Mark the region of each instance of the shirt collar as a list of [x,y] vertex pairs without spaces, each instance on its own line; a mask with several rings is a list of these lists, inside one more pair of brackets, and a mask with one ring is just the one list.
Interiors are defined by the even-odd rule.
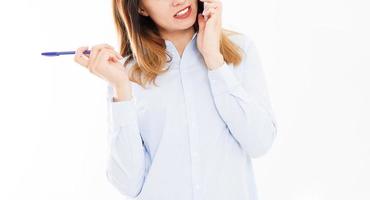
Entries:
[[[168,40],[165,40],[166,48],[167,49],[170,47],[175,47],[172,41]],[[195,32],[192,37],[191,41],[189,42],[192,43],[193,42],[195,37],[196,37],[198,32]]]
[[[165,40],[166,50],[172,55],[173,61],[171,62],[177,62],[184,57],[188,52],[189,51],[193,52],[193,51],[197,50],[196,42],[197,38],[198,31],[197,33],[196,31],[193,35],[191,40],[186,46],[183,53],[182,58],[180,58],[180,57],[176,48],[173,42],[169,40]],[[173,63],[170,63],[171,66],[169,67],[173,68],[177,68],[179,66],[173,66],[172,67]]]

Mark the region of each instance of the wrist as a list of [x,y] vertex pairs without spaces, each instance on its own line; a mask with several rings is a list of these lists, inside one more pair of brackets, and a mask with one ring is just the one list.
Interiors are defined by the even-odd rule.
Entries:
[[213,70],[220,67],[224,64],[224,58],[222,54],[220,53],[210,56],[206,56],[205,58],[205,62],[207,66],[208,69]]
[[131,100],[132,97],[131,93],[132,95],[131,87],[129,86],[124,85],[120,86],[115,86],[114,88],[114,92],[113,101],[115,102],[122,101],[126,101]]

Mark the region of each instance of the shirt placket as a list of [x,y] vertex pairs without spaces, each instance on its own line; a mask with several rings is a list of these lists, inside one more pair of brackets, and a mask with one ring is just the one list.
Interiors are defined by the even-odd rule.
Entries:
[[201,200],[201,184],[200,167],[199,144],[199,139],[197,129],[197,125],[195,119],[195,112],[193,112],[192,100],[193,100],[192,92],[194,91],[190,87],[190,81],[192,81],[191,76],[186,74],[186,66],[184,66],[184,70],[181,66],[181,61],[180,63],[180,71],[183,88],[184,97],[185,103],[188,127],[188,133],[190,144],[189,144],[191,160],[192,179],[193,191],[193,200]]

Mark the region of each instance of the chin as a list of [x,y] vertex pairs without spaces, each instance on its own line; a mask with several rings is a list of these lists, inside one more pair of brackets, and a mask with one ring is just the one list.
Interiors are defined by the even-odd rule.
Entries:
[[184,21],[183,23],[179,23],[178,22],[177,27],[183,29],[187,29],[191,27],[196,23],[197,23],[196,16],[191,16],[186,22]]
[[190,29],[191,28],[195,25],[194,24],[195,23],[190,24],[186,26],[177,27],[175,30],[177,31]]

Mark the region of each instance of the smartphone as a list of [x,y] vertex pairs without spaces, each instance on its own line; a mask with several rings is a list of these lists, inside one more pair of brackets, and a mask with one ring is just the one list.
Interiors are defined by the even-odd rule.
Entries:
[[204,2],[198,0],[198,13],[197,11],[198,14],[203,12],[204,8]]

